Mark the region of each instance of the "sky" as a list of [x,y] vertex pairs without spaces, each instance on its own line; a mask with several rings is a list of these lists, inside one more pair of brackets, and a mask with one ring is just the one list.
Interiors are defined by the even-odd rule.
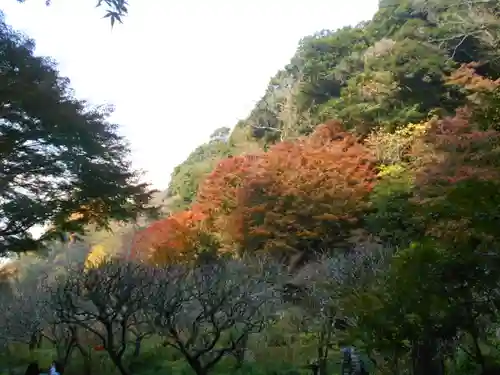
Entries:
[[33,38],[37,42],[36,54],[53,57],[58,61],[61,74],[70,78],[77,96],[96,104],[109,103],[117,107],[112,120],[121,125],[120,131],[131,141],[133,165],[146,171],[146,179],[159,189],[166,189],[173,168],[184,160],[195,147],[207,141],[213,130],[225,126],[232,128],[238,120],[246,117],[265,91],[269,79],[289,62],[301,38],[323,29],[333,29],[370,19],[376,11],[378,0],[354,0],[338,2],[331,0],[208,0],[130,0],[129,14],[123,22],[111,29],[108,19],[102,19],[104,9],[95,8],[96,0],[53,0],[50,7],[45,7],[45,0],[26,0],[26,4],[19,4],[14,0],[2,0],[1,8],[5,13],[7,23]]

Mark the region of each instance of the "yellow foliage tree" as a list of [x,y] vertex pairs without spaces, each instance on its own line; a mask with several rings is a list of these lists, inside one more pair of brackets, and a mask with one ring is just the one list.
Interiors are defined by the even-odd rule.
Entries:
[[85,267],[86,269],[93,268],[97,267],[109,254],[107,254],[106,248],[101,244],[99,244],[92,247],[86,259],[85,263]]

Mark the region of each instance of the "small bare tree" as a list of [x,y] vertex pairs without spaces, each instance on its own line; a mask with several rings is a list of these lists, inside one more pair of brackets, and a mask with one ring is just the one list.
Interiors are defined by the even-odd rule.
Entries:
[[386,249],[371,243],[370,248],[358,247],[349,252],[336,255],[325,256],[315,265],[310,265],[310,271],[306,277],[311,282],[306,287],[304,297],[300,303],[306,315],[308,329],[312,330],[316,337],[317,356],[316,361],[318,374],[323,375],[327,374],[327,363],[330,349],[348,327],[356,326],[358,320],[355,312],[347,306],[350,297],[359,293],[370,283],[374,281],[380,272],[385,272],[390,261],[391,249]]
[[30,350],[34,349],[39,341],[40,334],[44,327],[45,322],[44,317],[45,310],[42,308],[45,296],[39,279],[35,280],[23,281],[16,280],[12,282],[12,293],[1,296],[0,306],[2,319],[1,321],[2,339],[10,343],[15,342],[29,344]]
[[78,349],[83,358],[85,374],[90,374],[89,360],[90,355],[89,351],[84,348],[81,341],[81,336],[83,332],[82,328],[75,324],[70,324],[61,320],[58,313],[59,309],[55,308],[53,292],[55,290],[46,278],[43,291],[46,296],[40,308],[43,313],[44,321],[43,328],[41,332],[41,336],[52,344],[56,352],[56,359],[64,370],[69,363],[75,349]]
[[[0,294],[0,348],[10,357],[10,352],[14,343],[27,345],[31,351],[39,346],[41,342],[41,333],[45,326],[44,310],[42,308],[45,296],[42,292],[39,280],[31,280],[27,282],[23,280],[13,279],[9,281],[9,293],[4,293]],[[12,364],[9,359],[7,364],[9,368]]]
[[156,272],[155,301],[151,301],[151,320],[157,330],[166,337],[166,344],[178,350],[185,358],[193,370],[198,375],[207,375],[225,355],[233,354],[252,333],[261,332],[268,323],[276,318],[281,299],[276,281],[279,274],[276,267],[259,265],[256,269],[252,264],[237,261],[222,263],[198,265],[194,268],[170,267]]
[[140,327],[142,322],[139,321],[147,296],[150,279],[147,266],[115,259],[110,259],[102,262],[97,268],[85,269],[79,266],[60,278],[52,290],[52,306],[60,322],[67,325],[79,327],[93,334],[102,345],[117,368],[122,375],[129,375],[130,371],[124,363],[124,356],[131,343],[130,334],[132,327]]
[[73,325],[63,324],[56,321],[51,321],[43,331],[42,336],[52,344],[56,351],[56,357],[62,368],[66,368],[69,362],[71,355],[76,347],[78,338],[77,333],[77,327]]

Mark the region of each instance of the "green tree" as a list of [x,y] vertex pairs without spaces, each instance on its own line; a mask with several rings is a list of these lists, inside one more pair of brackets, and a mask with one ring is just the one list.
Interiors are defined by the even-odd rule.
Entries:
[[69,86],[69,80],[59,75],[56,64],[49,59],[34,56],[34,42],[21,36],[12,30],[0,18],[0,236],[0,252],[31,249],[37,245],[28,232],[34,225],[48,225],[52,228],[42,239],[69,232],[83,233],[85,225],[93,223],[100,227],[107,227],[111,219],[128,220],[145,211],[152,214],[153,208],[147,207],[151,192],[146,184],[139,183],[139,173],[131,168],[128,144],[118,132],[118,126],[108,121],[113,109],[102,106],[92,106],[88,103],[75,98]]

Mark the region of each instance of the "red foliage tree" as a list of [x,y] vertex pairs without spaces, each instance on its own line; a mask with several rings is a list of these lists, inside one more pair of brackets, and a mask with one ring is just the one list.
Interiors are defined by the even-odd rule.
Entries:
[[500,79],[492,80],[477,73],[476,68],[480,65],[477,63],[471,63],[463,65],[451,74],[447,79],[448,84],[459,86],[468,99],[467,107],[470,112],[468,120],[476,125],[483,130],[488,129],[493,129],[500,130]]
[[500,148],[500,131],[495,129],[496,123],[492,122],[488,128],[474,121],[474,112],[467,108],[458,109],[455,116],[432,122],[431,127],[414,152],[416,163],[417,202],[421,212],[422,220],[428,220],[428,234],[448,242],[466,244],[472,238],[482,241],[494,239],[500,222],[500,180],[500,160],[498,152]]
[[356,227],[368,204],[366,199],[374,183],[376,176],[372,154],[349,133],[342,131],[339,123],[332,122],[318,127],[311,137],[291,142],[279,143],[258,157],[241,159],[237,161],[228,161],[212,174],[202,187],[198,199],[199,204],[217,216],[220,230],[224,230],[241,251],[264,250],[287,256],[312,254],[321,251],[328,251],[343,245],[350,235],[350,230]]
[[197,245],[200,239],[202,230],[200,224],[205,216],[194,206],[192,210],[179,212],[164,219],[155,222],[145,229],[136,234],[134,241],[132,256],[137,258],[148,259],[155,263],[163,264],[175,262],[191,261],[197,254]]
[[242,155],[222,160],[206,178],[200,185],[197,196],[196,201],[200,210],[205,216],[206,225],[213,231],[218,232],[222,238],[227,237],[228,220],[234,220],[232,213],[238,208],[238,191],[245,185],[249,179],[255,178],[258,173],[258,162],[261,156],[259,155]]

